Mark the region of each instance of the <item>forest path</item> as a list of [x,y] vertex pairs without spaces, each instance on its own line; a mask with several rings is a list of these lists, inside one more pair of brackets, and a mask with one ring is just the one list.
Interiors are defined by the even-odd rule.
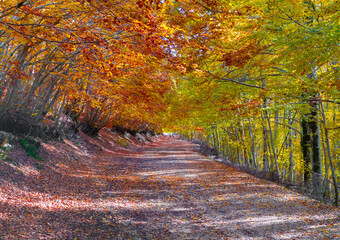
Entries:
[[159,141],[148,146],[143,152],[142,157],[143,161],[137,174],[141,179],[141,186],[135,196],[142,201],[145,201],[145,206],[134,212],[134,217],[143,239],[266,239],[340,239],[340,227],[335,208],[323,205],[316,202],[276,184],[257,178],[228,166],[214,161],[194,151],[195,145],[186,141],[172,138],[164,138]]
[[[94,149],[72,155],[77,161],[65,161],[57,165],[45,166],[39,173],[33,172],[22,177],[23,182],[15,182],[0,178],[0,239],[200,239],[204,240],[211,239],[340,239],[338,210],[333,207],[324,205],[270,182],[254,177],[230,167],[212,160],[195,151],[197,145],[179,139],[162,136],[155,141],[146,145],[132,147],[126,152],[119,155],[107,146],[102,150]],[[69,143],[74,150],[78,147]]]

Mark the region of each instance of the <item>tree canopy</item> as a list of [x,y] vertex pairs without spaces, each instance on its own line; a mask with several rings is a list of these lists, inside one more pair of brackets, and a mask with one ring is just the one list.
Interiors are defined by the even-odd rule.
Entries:
[[[156,132],[170,131],[207,141],[222,154],[231,160],[273,174],[279,179],[287,179],[292,182],[310,183],[310,173],[314,174],[313,183],[326,179],[323,183],[327,189],[332,189],[336,192],[327,194],[337,199],[337,182],[339,178],[339,92],[340,88],[339,73],[339,13],[337,0],[256,0],[244,1],[222,0],[148,0],[144,1],[96,0],[65,1],[61,0],[3,0],[0,4],[0,129],[27,134],[42,124],[52,121],[51,135],[57,135],[71,119],[89,134],[95,134],[104,127]],[[324,188],[313,186],[313,191],[326,194]],[[318,163],[317,156],[322,156]],[[324,176],[318,180],[317,175]]]

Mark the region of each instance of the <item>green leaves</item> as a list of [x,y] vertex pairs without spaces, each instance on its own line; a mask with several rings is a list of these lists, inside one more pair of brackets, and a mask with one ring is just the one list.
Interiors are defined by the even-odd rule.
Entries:
[[19,141],[24,148],[27,154],[27,156],[30,156],[40,161],[42,161],[41,157],[39,156],[41,145],[41,143],[31,138],[21,138]]

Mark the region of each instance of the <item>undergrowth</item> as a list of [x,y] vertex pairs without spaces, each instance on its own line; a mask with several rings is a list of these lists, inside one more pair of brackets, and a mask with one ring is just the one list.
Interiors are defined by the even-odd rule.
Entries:
[[[30,138],[21,138],[19,141],[24,148],[27,154],[27,156],[30,156],[40,161],[42,161],[42,159],[39,155],[40,153],[41,143],[29,137]],[[41,167],[38,163],[36,164],[38,168]]]

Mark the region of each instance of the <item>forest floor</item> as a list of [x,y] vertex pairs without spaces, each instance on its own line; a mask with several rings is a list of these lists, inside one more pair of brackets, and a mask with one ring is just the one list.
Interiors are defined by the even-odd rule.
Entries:
[[17,148],[11,153],[17,164],[0,161],[0,239],[162,239],[340,239],[340,224],[339,209],[319,203],[276,184],[254,177],[221,163],[216,162],[196,151],[197,145],[186,141],[166,136],[159,137],[145,144],[134,140],[126,147],[119,143],[117,135],[107,130],[101,132],[98,138],[90,138],[83,134],[76,139],[57,142],[43,143],[41,169],[36,168],[35,159],[27,156],[23,149]]

